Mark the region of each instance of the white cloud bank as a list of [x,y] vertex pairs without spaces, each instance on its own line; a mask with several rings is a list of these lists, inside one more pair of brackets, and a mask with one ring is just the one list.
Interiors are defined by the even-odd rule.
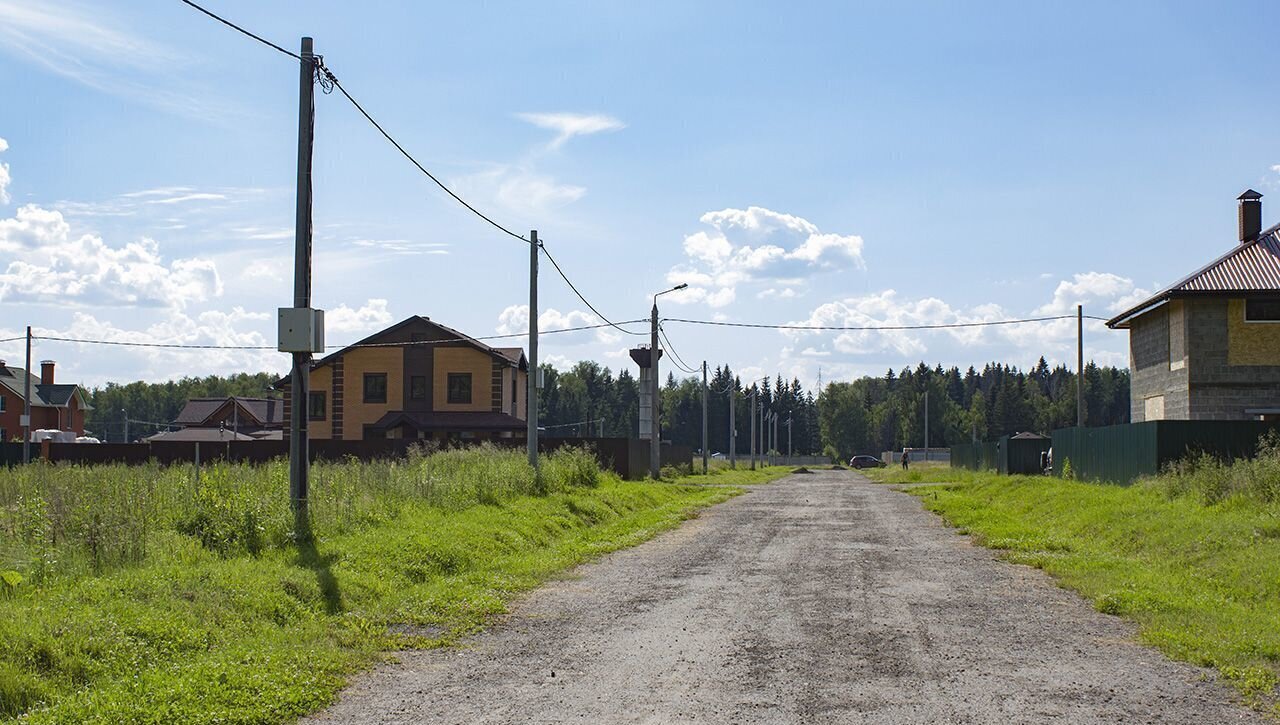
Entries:
[[180,309],[193,302],[205,301],[222,294],[222,283],[214,261],[197,256],[165,262],[155,241],[147,238],[113,247],[94,234],[74,234],[62,213],[32,205],[23,205],[14,217],[0,220],[0,254],[11,260],[0,277],[0,302],[20,301],[86,305],[172,307]]
[[344,303],[336,308],[325,312],[325,322],[326,332],[342,333],[374,331],[390,324],[393,318],[388,308],[388,299],[368,299],[366,304],[357,309],[352,309]]
[[797,295],[793,287],[803,283],[804,279],[819,272],[843,269],[864,269],[863,240],[860,236],[825,233],[807,219],[754,206],[744,209],[729,208],[704,214],[700,220],[714,229],[686,235],[682,246],[688,261],[672,268],[666,276],[670,284],[687,283],[689,288],[671,297],[675,303],[704,303],[714,308],[724,307],[736,300],[737,285],[757,280],[772,280],[781,285],[762,292],[759,296],[785,298]]
[[[603,321],[593,314],[578,310],[572,310],[564,314],[552,307],[538,314],[538,328],[540,332],[554,331],[586,326],[603,324]],[[529,328],[529,305],[512,305],[507,307],[500,313],[498,323],[495,330],[498,335],[513,335],[527,333]],[[608,327],[594,329],[596,341],[607,344],[614,344],[621,338],[620,334]],[[554,335],[558,341],[569,342],[564,339],[590,335],[590,330],[572,333]]]

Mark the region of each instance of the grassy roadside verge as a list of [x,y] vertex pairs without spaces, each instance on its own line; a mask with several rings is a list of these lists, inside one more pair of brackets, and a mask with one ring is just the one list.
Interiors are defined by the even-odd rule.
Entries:
[[[928,508],[984,546],[1001,550],[1006,559],[1044,569],[1062,585],[1083,595],[1099,610],[1137,622],[1140,640],[1173,658],[1216,669],[1254,705],[1278,716],[1276,685],[1280,680],[1280,505],[1274,500],[1220,483],[1242,473],[1222,466],[1216,471],[1195,473],[1207,484],[1199,487],[1184,473],[1174,473],[1127,487],[1084,483],[1044,477],[1004,476],[944,468],[902,474],[892,469],[874,472],[874,479],[890,483],[945,481],[944,485],[909,488]],[[1199,495],[1207,490],[1227,491],[1227,495]]]
[[[279,468],[213,467],[196,483],[179,482],[167,469],[148,472],[157,479],[135,482],[138,470],[104,467],[97,475],[66,469],[46,483],[18,482],[3,490],[6,515],[0,570],[19,561],[24,580],[0,596],[0,714],[28,722],[166,722],[281,723],[331,703],[348,676],[397,648],[442,646],[484,626],[516,596],[564,570],[609,551],[637,544],[739,491],[735,489],[623,482],[574,457],[547,466],[564,474],[550,484],[536,481],[517,455],[483,450],[474,454],[436,454],[397,468],[392,464],[341,464],[317,471],[313,505],[317,521],[315,543],[297,544],[280,535],[289,515],[272,504],[284,490]],[[120,514],[113,530],[142,526],[125,506],[114,508],[107,487],[96,493],[99,504],[56,519],[51,512],[72,494],[58,486],[81,475],[110,478],[117,487],[141,487],[167,503],[150,510],[151,528],[114,541],[118,549],[143,548],[142,556],[106,552],[93,516]],[[790,469],[724,472],[716,483],[754,483],[778,478]],[[39,536],[21,529],[39,523]]]

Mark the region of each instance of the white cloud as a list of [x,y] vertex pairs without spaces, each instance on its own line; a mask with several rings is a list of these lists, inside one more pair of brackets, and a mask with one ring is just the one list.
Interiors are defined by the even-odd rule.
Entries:
[[154,240],[146,238],[117,247],[110,246],[102,238],[92,234],[73,235],[70,226],[61,213],[34,205],[19,207],[14,217],[0,220],[0,252],[12,258],[7,267],[0,275],[0,301],[33,301],[72,304],[179,307],[222,295],[222,284],[215,263],[208,259],[197,257],[174,260],[166,264]]
[[545,214],[577,201],[587,193],[585,187],[557,182],[554,177],[536,172],[530,167],[504,164],[496,166],[488,170],[454,180],[454,185],[466,196],[486,199],[515,213],[531,216]]
[[517,113],[519,118],[541,128],[554,131],[558,134],[549,144],[550,148],[558,148],[574,136],[587,135],[624,129],[627,125],[612,116],[600,114],[583,114],[561,112],[557,113]]
[[[541,332],[604,324],[595,314],[578,310],[572,310],[564,314],[552,307],[539,313],[538,328]],[[528,334],[529,305],[512,305],[505,308],[499,315],[498,325],[495,329],[498,335],[507,335]],[[620,338],[620,334],[608,326],[594,329],[596,341],[607,344],[616,343]],[[580,336],[587,335],[588,330],[565,334],[557,334],[553,336],[557,343],[570,344],[576,340],[581,340]]]
[[366,304],[357,309],[353,309],[344,304],[325,312],[325,326],[327,332],[344,333],[373,331],[385,327],[391,323],[392,316],[388,309],[388,301],[384,299],[368,299]]
[[755,296],[760,299],[791,299],[797,297],[798,293],[793,288],[785,287],[780,289],[772,288],[765,289]]
[[[975,359],[972,350],[986,350],[978,355],[996,354],[1003,359],[1033,361],[1044,355],[1050,362],[1066,362],[1073,366],[1076,338],[1075,303],[1083,301],[1088,309],[1114,311],[1126,308],[1149,293],[1134,287],[1132,281],[1109,273],[1087,272],[1059,282],[1053,289],[1052,299],[1025,315],[1012,312],[992,302],[961,308],[936,298],[903,299],[893,290],[829,301],[814,308],[806,319],[788,324],[810,327],[843,327],[864,328],[851,330],[787,330],[782,333],[792,340],[821,338],[825,344],[803,348],[800,357],[825,357],[828,351],[846,357],[898,360],[891,365],[906,364],[924,357],[941,346],[947,359]],[[1101,321],[1086,319],[1086,355],[1101,364],[1127,365],[1124,336],[1107,330]],[[996,322],[1023,317],[1034,317],[1064,315],[1064,319],[1004,325],[990,325],[936,329],[881,329]]]
[[167,111],[205,120],[227,115],[232,104],[204,90],[175,90],[189,85],[177,74],[194,66],[191,56],[127,32],[124,23],[111,19],[108,5],[83,9],[71,3],[34,3],[27,0],[0,0],[0,50],[99,91],[144,102]]
[[146,200],[147,204],[174,204],[194,201],[217,200],[227,200],[227,195],[208,192],[192,192],[166,197]]
[[247,311],[239,306],[228,312],[210,310],[193,315],[175,309],[163,310],[158,320],[137,329],[124,328],[94,312],[75,311],[68,324],[60,327],[33,326],[34,336],[124,342],[253,347],[262,349],[194,349],[146,348],[37,340],[41,357],[58,360],[58,379],[94,386],[110,381],[148,380],[152,381],[174,379],[190,375],[227,374],[231,371],[257,371],[280,372],[288,369],[289,357],[274,350],[274,342],[264,330],[269,328],[272,315]]
[[[0,163],[0,204],[7,204],[12,200],[7,189],[11,182],[10,169],[8,165],[4,163]],[[0,152],[8,151],[8,143],[4,138],[0,137]]]
[[357,239],[350,242],[355,245],[391,255],[449,255],[449,244],[434,242],[420,242],[403,239]]
[[1083,304],[1086,309],[1105,310],[1113,312],[1119,312],[1149,296],[1150,292],[1136,287],[1132,280],[1110,273],[1091,272],[1073,274],[1072,280],[1062,280],[1056,287],[1052,301],[1038,308],[1035,313],[1043,315],[1074,314],[1077,304]]
[[[683,247],[688,263],[673,267],[666,276],[672,283],[687,282],[691,287],[672,301],[687,303],[704,303],[712,307],[725,307],[736,298],[735,287],[746,282],[769,279],[787,285],[800,285],[807,278],[819,272],[844,268],[863,269],[863,240],[860,236],[823,233],[811,222],[800,217],[754,206],[744,209],[730,208],[706,213],[699,220],[714,229],[697,231],[685,237]],[[765,290],[758,297],[794,297],[796,292],[787,288]]]

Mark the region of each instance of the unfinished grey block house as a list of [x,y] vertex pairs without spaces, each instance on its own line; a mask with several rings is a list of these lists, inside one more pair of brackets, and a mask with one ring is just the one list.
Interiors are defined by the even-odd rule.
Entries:
[[1280,224],[1262,231],[1261,194],[1250,189],[1239,197],[1239,245],[1209,264],[1107,322],[1110,328],[1130,330],[1131,420],[1137,422],[1157,420],[1280,420]]

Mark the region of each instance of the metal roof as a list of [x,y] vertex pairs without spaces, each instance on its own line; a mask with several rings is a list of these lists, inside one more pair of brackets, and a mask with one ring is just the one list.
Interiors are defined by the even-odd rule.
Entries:
[[30,379],[31,403],[33,407],[67,407],[73,397],[78,398],[82,410],[92,410],[86,391],[77,384],[46,384],[41,382],[41,378],[21,368],[5,365],[0,367],[0,386],[6,388],[21,400],[24,394],[24,375]]
[[1152,297],[1109,320],[1106,325],[1113,328],[1124,328],[1135,317],[1157,307],[1172,298],[1201,295],[1256,294],[1280,294],[1280,224],[1260,234],[1257,240],[1242,243],[1209,264],[1157,293]]

